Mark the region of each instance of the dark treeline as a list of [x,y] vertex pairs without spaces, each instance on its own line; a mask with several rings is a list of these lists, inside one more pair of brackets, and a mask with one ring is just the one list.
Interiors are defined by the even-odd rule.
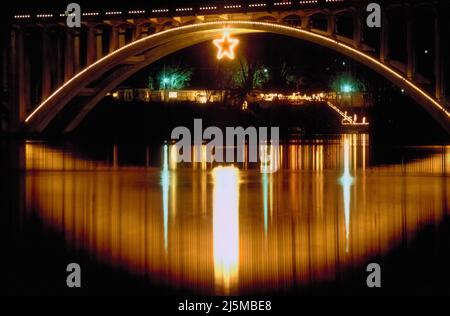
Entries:
[[280,127],[281,138],[290,138],[308,134],[333,133],[340,132],[340,117],[324,104],[315,103],[296,107],[285,105],[273,106],[269,108],[263,108],[256,105],[250,105],[249,110],[243,112],[240,108],[216,104],[200,105],[184,102],[167,104],[162,103],[116,102],[110,99],[106,99],[93,110],[77,129],[72,136],[76,138],[85,139],[110,140],[114,141],[129,140],[158,143],[170,139],[171,132],[174,127],[183,126],[193,129],[193,120],[200,117],[203,121],[203,127],[214,126],[224,129],[228,126],[255,126]]

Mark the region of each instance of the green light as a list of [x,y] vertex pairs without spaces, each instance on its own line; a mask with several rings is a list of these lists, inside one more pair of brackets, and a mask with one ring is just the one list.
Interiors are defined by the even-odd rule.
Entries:
[[343,84],[341,87],[341,92],[348,93],[353,92],[354,89],[353,88],[351,84]]

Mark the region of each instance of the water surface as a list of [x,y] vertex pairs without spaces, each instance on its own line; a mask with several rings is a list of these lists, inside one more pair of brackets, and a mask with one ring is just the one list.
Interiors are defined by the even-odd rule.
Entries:
[[291,142],[279,146],[279,160],[272,162],[277,172],[267,174],[260,165],[247,163],[214,165],[204,162],[183,165],[173,162],[173,146],[103,146],[94,150],[68,145],[53,145],[43,142],[27,142],[16,147],[20,191],[25,201],[17,207],[22,223],[38,218],[45,232],[50,232],[62,240],[57,249],[66,253],[81,253],[89,255],[89,262],[123,272],[128,277],[173,291],[208,294],[224,294],[293,293],[305,289],[343,282],[355,271],[364,275],[367,263],[387,256],[415,240],[419,231],[429,226],[438,227],[450,213],[450,146],[415,147],[403,148],[380,161],[375,154],[368,135],[356,134]]

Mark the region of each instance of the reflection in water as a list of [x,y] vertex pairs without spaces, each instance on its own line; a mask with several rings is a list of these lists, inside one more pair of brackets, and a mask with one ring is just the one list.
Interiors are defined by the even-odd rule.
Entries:
[[263,209],[264,227],[264,231],[267,236],[268,224],[269,202],[269,187],[271,182],[269,178],[271,178],[271,174],[275,172],[279,169],[279,158],[280,154],[278,145],[266,145],[264,144],[260,146],[261,157],[260,166],[262,189]]
[[214,186],[213,197],[213,240],[214,272],[217,288],[222,289],[225,294],[229,294],[231,287],[237,282],[238,274],[239,250],[239,174],[238,168],[232,167],[216,167],[213,171]]
[[431,147],[420,149],[426,153],[403,164],[370,165],[368,136],[354,135],[335,140],[315,140],[279,145],[278,173],[260,173],[261,166],[243,165],[211,168],[210,164],[197,167],[172,164],[173,148],[166,145],[154,155],[151,150],[142,149],[143,165],[124,163],[127,153],[119,145],[102,160],[87,158],[79,151],[53,147],[43,143],[26,143],[25,150],[26,211],[28,215],[42,217],[47,229],[64,237],[68,250],[83,250],[92,255],[92,259],[177,289],[183,288],[197,292],[226,294],[289,291],[301,286],[339,279],[346,268],[365,263],[375,256],[383,255],[405,242],[412,240],[418,230],[428,225],[437,225],[448,212],[450,189],[448,173],[450,169],[450,147]]
[[[279,164],[280,149],[279,145],[271,145],[263,144],[261,145],[260,146],[260,172],[263,173],[272,173],[277,171],[280,165]],[[247,152],[248,149],[244,151]]]
[[269,209],[268,200],[269,182],[267,173],[263,173],[262,176],[263,196],[263,206],[264,226],[264,230],[265,234],[267,234],[268,220],[268,207]]
[[350,146],[349,139],[345,137],[344,142],[344,170],[343,174],[340,179],[340,182],[343,188],[344,211],[345,221],[346,246],[346,252],[348,252],[349,241],[350,227],[350,202],[351,198],[350,193],[350,188],[354,180],[350,173],[350,163],[349,159],[350,153]]
[[168,146],[164,144],[163,149],[163,167],[161,173],[161,183],[163,195],[163,215],[164,237],[164,242],[165,250],[167,253],[168,241],[168,224],[169,202],[169,195],[170,173],[168,167],[169,163],[168,162]]

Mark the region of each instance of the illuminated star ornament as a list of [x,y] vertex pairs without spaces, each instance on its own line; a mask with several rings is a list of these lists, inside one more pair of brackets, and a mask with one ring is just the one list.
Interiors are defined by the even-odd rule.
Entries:
[[231,37],[229,33],[230,32],[225,31],[221,39],[217,39],[213,41],[214,45],[218,48],[217,59],[221,59],[225,57],[229,58],[230,59],[234,59],[235,56],[234,51],[239,42],[239,40]]

